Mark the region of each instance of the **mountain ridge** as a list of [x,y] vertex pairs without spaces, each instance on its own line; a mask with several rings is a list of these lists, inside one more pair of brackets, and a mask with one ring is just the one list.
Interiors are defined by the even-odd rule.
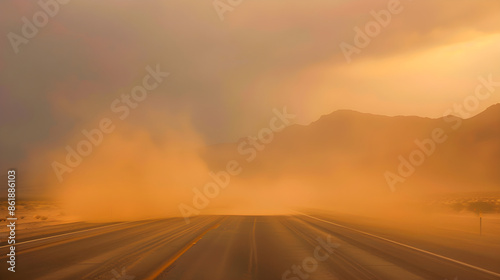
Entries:
[[[423,192],[444,191],[498,191],[500,187],[500,175],[497,171],[500,161],[500,104],[495,104],[473,118],[463,119],[453,116],[437,118],[427,118],[415,116],[385,116],[358,112],[351,110],[340,110],[321,117],[308,125],[293,125],[274,135],[274,139],[268,144],[263,144],[263,151],[255,150],[255,157],[251,162],[247,162],[248,154],[242,154],[239,145],[253,147],[244,138],[240,142],[207,147],[201,155],[212,170],[221,170],[228,161],[233,159],[241,162],[244,169],[243,178],[262,177],[277,179],[294,176],[294,180],[324,188],[385,192],[390,189],[386,174],[390,173],[403,179],[397,184],[400,189],[418,190]],[[431,153],[426,155],[421,165],[412,167],[416,170],[409,176],[403,176],[397,172],[404,161],[408,162],[412,153],[424,154],[419,144],[429,142],[438,131],[442,135],[443,143],[435,143]]]

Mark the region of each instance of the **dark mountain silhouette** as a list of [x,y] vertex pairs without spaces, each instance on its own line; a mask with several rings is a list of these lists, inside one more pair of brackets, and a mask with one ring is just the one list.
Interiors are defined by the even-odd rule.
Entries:
[[[391,191],[386,177],[403,179],[405,182],[395,181],[395,190],[415,192],[500,191],[500,104],[496,104],[477,116],[465,120],[451,116],[435,119],[410,116],[389,117],[344,110],[333,112],[306,126],[293,125],[274,135],[273,141],[265,146],[250,163],[246,161],[250,154],[238,153],[238,145],[251,146],[239,143],[215,145],[207,148],[202,155],[212,170],[223,170],[227,162],[233,159],[241,163],[244,171],[240,176],[244,178],[265,178],[269,182],[290,176],[302,184],[306,184],[312,188],[326,188],[341,192],[355,193],[360,191],[377,193]],[[397,171],[404,161],[409,161],[412,154],[415,162],[424,164],[414,166],[414,173],[406,177]],[[429,142],[435,133],[442,133],[438,139],[445,140],[442,144],[434,142],[435,148]],[[403,170],[408,171],[408,166],[403,164]],[[420,148],[416,141],[427,149]]]

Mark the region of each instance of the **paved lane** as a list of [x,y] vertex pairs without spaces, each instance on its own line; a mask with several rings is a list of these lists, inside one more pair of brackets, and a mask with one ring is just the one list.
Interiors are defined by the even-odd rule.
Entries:
[[6,270],[6,246],[0,247],[2,253],[0,260],[2,264],[1,279],[78,279],[133,280],[146,279],[247,280],[262,279],[309,280],[392,279],[403,279],[407,280],[434,279],[487,280],[500,278],[499,273],[457,259],[453,256],[442,255],[439,248],[432,252],[400,239],[392,239],[386,235],[373,234],[369,227],[355,228],[336,222],[333,218],[302,215],[288,216],[210,216],[193,218],[189,225],[179,218],[111,224],[102,226],[80,227],[76,231],[59,233],[51,236],[32,237],[17,247],[17,271],[14,275]]
[[188,226],[181,218],[161,220],[133,222],[119,224],[97,228],[93,230],[78,231],[72,234],[57,235],[53,238],[36,239],[17,245],[16,273],[8,272],[6,266],[7,248],[2,248],[2,254],[0,260],[2,267],[0,273],[1,279],[48,279],[52,280],[61,279],[112,279],[116,273],[123,274],[121,270],[126,269],[128,275],[133,275],[138,279],[144,278],[162,266],[166,260],[178,253],[186,244],[217,224],[223,218],[219,217],[197,217]]

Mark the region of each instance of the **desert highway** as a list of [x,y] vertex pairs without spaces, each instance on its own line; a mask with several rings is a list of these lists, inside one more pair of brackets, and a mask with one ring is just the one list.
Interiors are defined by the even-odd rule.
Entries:
[[62,227],[50,234],[42,233],[19,241],[16,250],[16,273],[9,272],[6,265],[8,246],[0,243],[1,263],[0,279],[4,280],[11,279],[102,279],[106,280],[173,279],[219,280],[282,279],[296,280],[309,279],[381,279],[385,280],[398,279],[411,280],[415,279],[462,280],[500,279],[500,264],[496,266],[497,259],[479,258],[437,246],[420,245],[417,241],[382,234],[368,227],[359,228],[336,221],[331,217],[298,214],[289,216],[203,216],[192,218],[188,225],[182,218],[177,218],[97,225],[66,230]]

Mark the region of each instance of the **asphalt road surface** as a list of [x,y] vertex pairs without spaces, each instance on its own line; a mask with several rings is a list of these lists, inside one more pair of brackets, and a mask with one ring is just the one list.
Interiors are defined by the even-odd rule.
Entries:
[[357,227],[336,221],[333,217],[297,214],[293,216],[206,216],[193,218],[188,225],[180,218],[108,224],[77,224],[56,227],[48,231],[41,230],[19,239],[16,249],[16,273],[7,271],[8,244],[0,243],[1,263],[0,279],[45,279],[49,280],[66,279],[138,280],[145,279],[235,280],[266,279],[310,280],[321,279],[398,279],[411,280],[415,279],[458,280],[500,279],[500,264],[498,259],[468,254],[456,249],[416,242],[414,237],[388,236],[368,227]]

